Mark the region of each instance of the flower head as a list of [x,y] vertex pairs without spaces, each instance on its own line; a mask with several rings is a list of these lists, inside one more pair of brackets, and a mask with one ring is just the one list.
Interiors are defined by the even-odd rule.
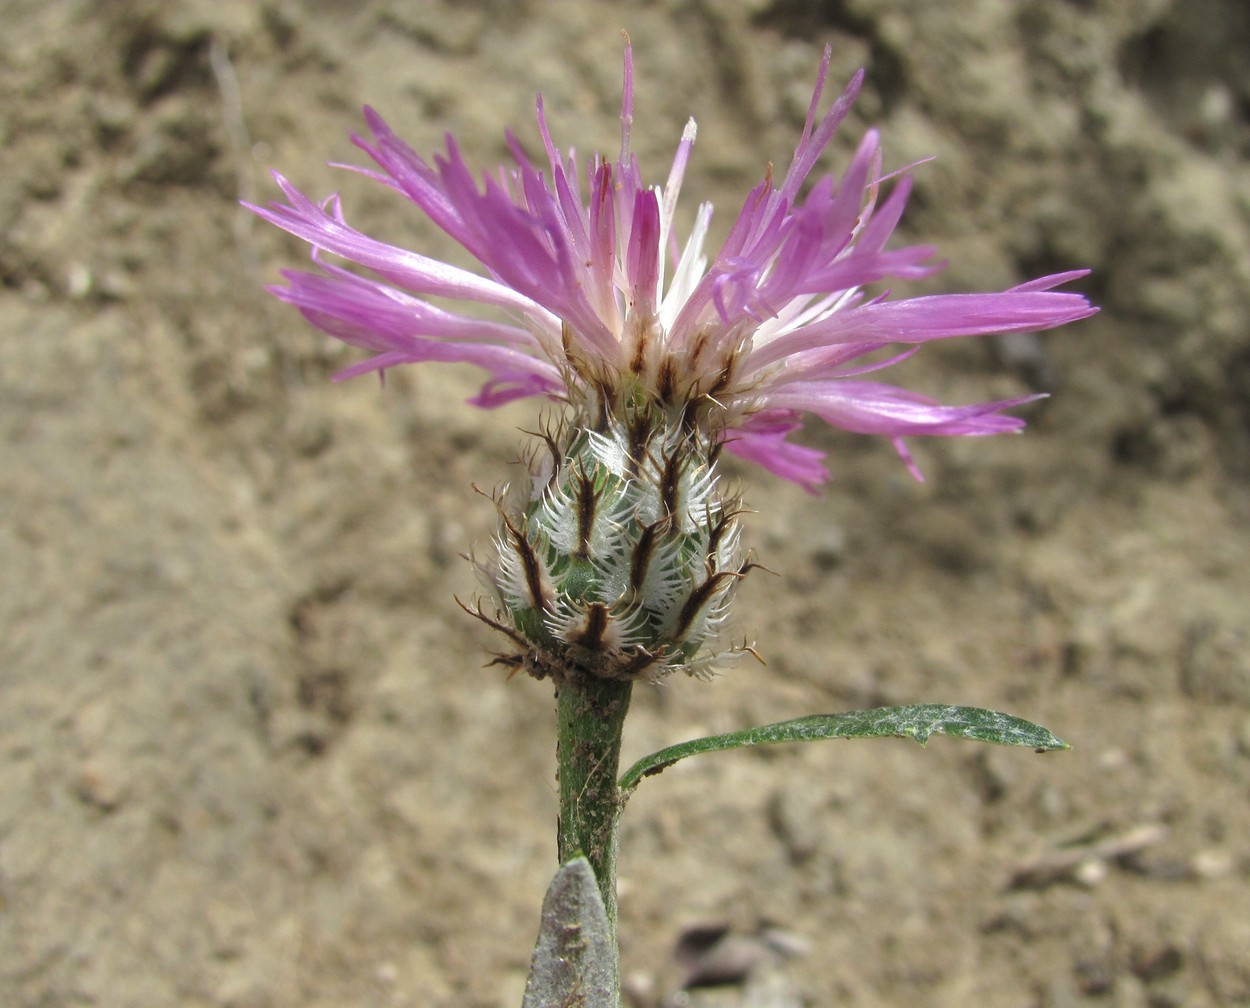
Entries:
[[[779,180],[770,171],[748,195],[723,246],[710,261],[704,247],[713,208],[703,203],[684,242],[675,232],[675,207],[697,131],[687,123],[664,186],[647,186],[629,144],[633,112],[632,56],[626,46],[621,150],[614,161],[596,153],[582,175],[574,154],[556,148],[539,98],[538,125],[545,156],[538,166],[508,134],[514,163],[478,181],[452,138],[431,164],[408,147],[373,109],[364,112],[371,136],[353,138],[378,167],[359,171],[407,197],[483,266],[477,274],[371,238],[346,223],[337,197],[318,205],[277,174],[286,202],[251,208],[261,217],[311,243],[316,271],[289,271],[275,293],[325,332],[373,354],[339,377],[424,361],[472,362],[490,376],[472,403],[488,408],[528,395],[566,401],[581,426],[599,428],[641,404],[698,429],[729,451],[809,488],[829,478],[819,452],[788,440],[808,413],[847,431],[888,436],[910,464],[902,439],[910,435],[983,435],[1018,430],[1024,422],[1002,411],[1034,397],[949,407],[910,391],[862,378],[914,352],[921,343],[948,337],[1045,330],[1094,313],[1084,296],[1054,289],[1086,272],[1059,273],[998,293],[939,295],[894,300],[865,290],[883,280],[924,278],[939,268],[928,245],[886,249],[912,186],[904,173],[885,197],[878,133],[867,132],[841,178],[808,179],[860,89],[862,70],[826,111],[820,109],[831,53],[826,49],[802,133],[789,167]],[[499,310],[491,322],[455,310],[465,302]],[[327,261],[326,252],[369,271],[363,275]]]
[[[862,71],[826,111],[820,108],[831,53],[826,49],[800,141],[783,177],[766,176],[749,194],[721,249],[710,260],[704,249],[713,208],[703,203],[683,243],[675,233],[675,207],[695,138],[693,121],[686,126],[664,186],[646,186],[630,145],[633,108],[632,58],[626,46],[621,149],[615,161],[595,155],[581,175],[575,156],[554,146],[540,98],[537,120],[546,162],[537,166],[509,134],[513,163],[478,181],[449,136],[445,152],[428,162],[402,142],[373,110],[365,110],[371,136],[353,138],[378,167],[357,170],[407,197],[482,265],[477,273],[375,240],[346,223],[337,197],[318,205],[278,175],[286,201],[253,211],[311,244],[316,271],[289,271],[275,293],[329,334],[372,353],[339,377],[424,361],[471,362],[489,374],[474,403],[489,408],[524,396],[543,396],[569,406],[534,454],[530,479],[500,501],[500,530],[493,559],[479,567],[500,607],[495,617],[479,614],[522,649],[505,660],[541,677],[657,678],[676,669],[701,675],[718,656],[705,647],[719,636],[736,584],[753,565],[740,539],[738,500],[720,490],[715,463],[722,448],[810,489],[828,478],[820,452],[788,440],[808,413],[845,430],[889,436],[914,472],[902,440],[910,434],[977,435],[1017,430],[1023,422],[1002,412],[1033,397],[948,407],[906,390],[862,378],[937,338],[1047,329],[1093,313],[1085,298],[1053,289],[1083,272],[1049,276],[1000,293],[943,295],[897,300],[866,289],[888,278],[922,278],[936,270],[928,245],[886,249],[911,187],[903,174],[885,197],[878,134],[869,130],[842,176],[807,180],[861,87]],[[460,311],[465,304],[495,309],[489,321]]]

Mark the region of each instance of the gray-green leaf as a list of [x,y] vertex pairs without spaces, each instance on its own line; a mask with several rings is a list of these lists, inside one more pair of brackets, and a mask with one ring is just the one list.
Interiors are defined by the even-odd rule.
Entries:
[[628,795],[644,777],[658,773],[687,756],[760,744],[847,738],[898,737],[912,739],[924,745],[932,735],[942,734],[997,744],[1030,747],[1040,752],[1066,749],[1070,747],[1046,728],[1004,713],[980,708],[937,704],[924,704],[881,708],[828,715],[812,715],[774,724],[696,739],[665,748],[638,761],[621,778],[620,787]]
[[563,1005],[576,1005],[588,1008],[616,1008],[620,1004],[617,989],[615,942],[593,872],[585,857],[577,857],[561,867],[555,876],[544,898],[540,931],[521,1008],[552,1008]]

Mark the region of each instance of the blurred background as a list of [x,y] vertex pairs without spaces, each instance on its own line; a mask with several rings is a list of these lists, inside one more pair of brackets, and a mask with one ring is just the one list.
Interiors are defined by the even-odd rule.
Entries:
[[[307,250],[238,210],[236,200],[273,198],[272,166],[313,195],[342,191],[349,220],[374,234],[440,256],[455,253],[396,195],[325,163],[363,160],[348,140],[370,103],[421,153],[450,131],[483,170],[504,159],[506,126],[537,152],[532,100],[542,90],[557,143],[587,153],[617,147],[623,28],[635,44],[635,145],[645,172],[661,182],[687,116],[700,124],[683,209],[714,199],[718,239],[768,165],[789,163],[824,44],[833,45],[832,88],[865,65],[867,85],[822,167],[837,174],[866,127],[881,127],[887,170],[924,158],[901,238],[935,242],[950,264],[930,290],[990,290],[1078,266],[1101,315],[1042,338],[931,346],[892,378],[952,403],[1047,391],[1023,437],[912,443],[927,482],[913,483],[887,443],[813,429],[805,442],[827,451],[835,482],[813,497],[757,470],[734,469],[755,512],[746,525],[762,564],[739,596],[736,625],[768,663],[637,690],[625,760],[688,737],[811,713],[928,700],[997,707],[1052,727],[1074,750],[1044,757],[947,740],[785,747],[689,761],[642,785],[625,816],[621,872],[624,973],[632,1005],[1222,1006],[1250,1004],[1250,569],[1250,15],[1241,0],[657,0],[645,3],[434,2],[6,0],[0,62],[0,1001],[7,1005],[501,1008],[519,1003],[543,891],[556,864],[551,687],[483,667],[496,643],[455,605],[477,589],[462,551],[488,548],[495,512],[473,489],[508,481],[534,402],[487,414],[464,406],[479,376],[430,366],[331,386],[327,376],[355,359],[262,291]],[[770,935],[735,988],[686,998],[675,943],[699,927]]]

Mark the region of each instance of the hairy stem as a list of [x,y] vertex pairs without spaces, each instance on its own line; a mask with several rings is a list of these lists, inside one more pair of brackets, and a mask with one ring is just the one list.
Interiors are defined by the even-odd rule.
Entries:
[[616,782],[624,718],[629,706],[632,683],[627,680],[611,680],[575,673],[564,676],[558,691],[558,763],[560,806],[558,840],[560,864],[565,864],[582,853],[592,866],[614,938],[617,913],[616,883],[617,825],[623,799]]

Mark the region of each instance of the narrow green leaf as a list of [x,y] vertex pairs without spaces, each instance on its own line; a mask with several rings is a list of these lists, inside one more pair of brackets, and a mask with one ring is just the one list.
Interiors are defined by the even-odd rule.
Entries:
[[934,704],[882,708],[829,715],[812,715],[774,724],[691,740],[668,747],[639,760],[621,777],[620,786],[628,795],[644,777],[658,773],[687,756],[760,744],[852,738],[901,737],[925,744],[930,736],[941,734],[997,744],[1030,747],[1040,752],[1067,749],[1068,745],[1043,727],[1004,713],[974,707]]

